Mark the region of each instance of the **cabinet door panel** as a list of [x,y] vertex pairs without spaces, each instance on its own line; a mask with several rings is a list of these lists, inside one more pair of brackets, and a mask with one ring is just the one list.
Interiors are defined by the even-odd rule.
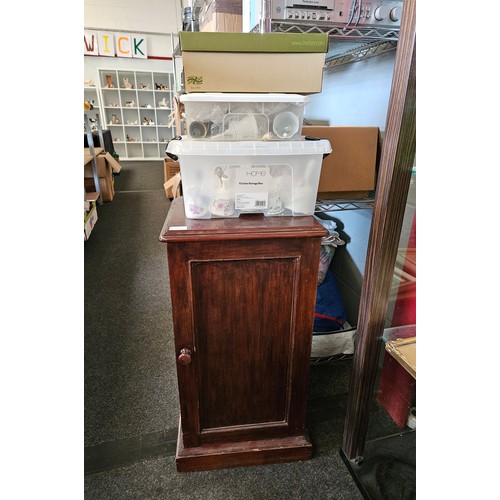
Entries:
[[261,423],[286,425],[288,418],[293,337],[298,258],[272,258],[267,259],[227,260],[191,263],[191,278],[193,298],[194,335],[196,372],[199,382],[199,407],[201,432],[238,426],[246,427]]

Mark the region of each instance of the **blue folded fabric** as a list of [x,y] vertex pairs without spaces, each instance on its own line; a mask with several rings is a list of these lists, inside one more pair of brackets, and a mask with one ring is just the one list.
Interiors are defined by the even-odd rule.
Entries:
[[326,333],[342,329],[344,323],[347,319],[347,315],[344,302],[335,280],[331,266],[330,266],[322,283],[317,288],[316,301],[313,332],[316,334]]

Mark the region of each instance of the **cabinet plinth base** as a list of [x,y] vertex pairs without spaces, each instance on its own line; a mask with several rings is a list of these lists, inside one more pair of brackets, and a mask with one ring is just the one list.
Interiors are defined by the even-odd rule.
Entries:
[[176,456],[176,466],[178,472],[186,472],[257,465],[307,460],[312,457],[312,446],[305,436],[299,436],[248,441],[243,442],[210,444],[192,448],[184,448],[182,440],[182,433],[179,426]]

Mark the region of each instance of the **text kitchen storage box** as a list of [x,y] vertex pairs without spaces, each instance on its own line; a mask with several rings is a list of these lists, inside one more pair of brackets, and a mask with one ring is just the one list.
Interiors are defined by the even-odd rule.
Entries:
[[190,219],[207,219],[215,217],[238,217],[243,213],[262,213],[267,216],[291,216],[310,215],[314,213],[317,192],[323,157],[332,151],[329,141],[325,140],[275,141],[232,141],[223,142],[215,141],[196,141],[185,139],[170,141],[167,147],[167,154],[174,159],[178,158],[180,164],[186,217]]
[[292,140],[300,138],[305,107],[310,98],[296,94],[271,94],[225,93],[199,93],[180,95],[180,101],[184,103],[188,134],[191,139],[214,140],[226,141],[231,140]]
[[185,92],[247,92],[251,93],[266,92],[308,94],[321,92],[325,55],[328,49],[328,35],[317,33],[312,34],[284,33],[235,33],[213,32],[179,32],[184,72]]

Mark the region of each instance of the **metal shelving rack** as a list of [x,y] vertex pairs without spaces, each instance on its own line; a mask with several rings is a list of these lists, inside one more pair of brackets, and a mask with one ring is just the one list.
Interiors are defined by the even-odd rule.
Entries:
[[[374,40],[397,41],[399,36],[399,29],[368,26],[355,26],[336,23],[316,23],[304,21],[299,23],[287,21],[279,21],[271,20],[271,32],[296,33],[326,33],[331,38],[335,38],[365,40]],[[257,26],[253,31],[259,30]]]
[[[368,59],[396,49],[399,36],[399,29],[391,28],[367,26],[356,26],[334,23],[320,22],[316,23],[310,22],[299,22],[267,20],[261,23],[268,26],[271,32],[290,33],[319,33],[328,34],[329,38],[341,42],[356,42],[356,46],[349,49],[327,57],[325,61],[325,65],[324,70],[328,70],[341,65]],[[256,32],[260,31],[258,25],[251,31]]]
[[315,213],[324,213],[336,211],[361,210],[364,209],[373,209],[374,203],[374,198],[365,198],[361,199],[348,199],[328,200],[324,200],[318,199],[316,202]]
[[357,46],[349,50],[344,51],[338,54],[329,56],[325,59],[325,65],[324,70],[327,70],[347,64],[368,59],[374,57],[393,51],[397,48],[397,41],[379,41],[371,42]]

